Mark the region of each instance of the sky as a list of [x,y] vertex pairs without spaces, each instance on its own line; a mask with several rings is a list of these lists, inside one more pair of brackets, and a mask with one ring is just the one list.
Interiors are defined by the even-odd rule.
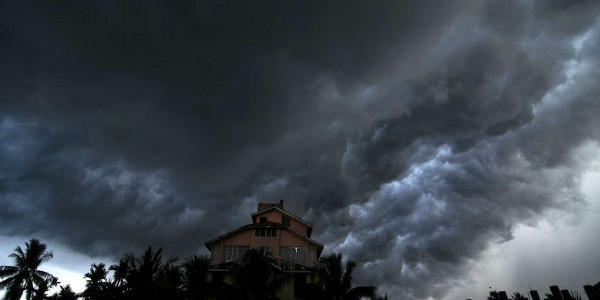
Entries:
[[250,222],[258,202],[285,201],[285,209],[314,224],[313,238],[325,245],[325,254],[337,252],[360,264],[355,272],[355,285],[375,285],[392,299],[483,299],[490,289],[526,292],[531,287],[544,292],[554,283],[573,290],[600,281],[600,237],[597,233],[600,204],[600,83],[600,3],[593,1],[475,1],[161,1],[17,1],[0,3],[0,249],[0,265],[10,264],[9,253],[30,238],[39,238],[55,253],[47,268],[64,282],[83,289],[83,275],[93,262],[114,262],[126,252],[141,253],[147,246],[160,247],[169,255],[207,254],[203,242]]

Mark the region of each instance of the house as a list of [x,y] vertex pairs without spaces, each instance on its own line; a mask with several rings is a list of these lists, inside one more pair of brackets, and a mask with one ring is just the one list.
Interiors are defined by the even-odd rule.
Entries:
[[270,253],[277,263],[273,276],[277,278],[285,277],[285,282],[276,295],[279,299],[294,299],[295,289],[302,284],[314,282],[317,266],[324,246],[311,238],[313,225],[285,210],[283,200],[278,203],[259,203],[257,211],[251,215],[252,223],[241,227],[208,241],[204,244],[211,253],[211,267],[210,271],[212,279],[227,280],[227,275],[233,263],[241,258],[246,251],[252,248],[259,249]]

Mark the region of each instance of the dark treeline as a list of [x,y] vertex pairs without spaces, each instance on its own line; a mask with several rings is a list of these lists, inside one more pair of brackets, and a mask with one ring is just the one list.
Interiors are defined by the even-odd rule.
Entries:
[[[558,286],[550,286],[551,293],[545,293],[545,297],[541,298],[537,290],[531,290],[529,293],[529,297],[516,291],[509,298],[506,291],[490,291],[487,300],[550,300],[584,300],[582,294],[576,291],[570,291],[565,289],[561,290]],[[588,285],[584,286],[585,292],[589,300],[600,300],[600,282],[594,286]]]
[[[221,299],[274,300],[277,289],[282,285],[284,278],[274,279],[270,270],[275,261],[268,253],[254,249],[247,252],[229,271],[229,280],[210,280],[209,272],[210,260],[207,256],[193,255],[182,260],[175,257],[169,258],[163,257],[162,250],[150,247],[140,255],[126,254],[115,264],[108,266],[103,263],[94,263],[85,275],[86,287],[82,293],[75,293],[69,285],[61,285],[56,277],[38,269],[41,264],[53,257],[52,251],[46,251],[46,245],[33,239],[26,243],[25,250],[18,246],[10,256],[14,261],[14,266],[0,266],[0,289],[5,289],[4,300],[19,300],[24,294],[27,300],[74,300],[78,299],[97,300],[143,299],[148,300],[168,299],[179,300]],[[365,298],[376,299],[387,299],[387,297],[377,297],[375,286],[352,287],[352,273],[356,264],[350,261],[343,264],[341,255],[333,254],[322,258],[318,274],[319,282],[315,284],[306,284],[295,297],[302,299],[353,300]],[[58,292],[48,296],[49,288],[60,286]]]
[[[118,300],[122,299],[145,300],[171,299],[175,300],[230,299],[253,300],[275,300],[276,291],[281,287],[285,278],[274,278],[271,269],[276,263],[272,256],[261,249],[250,249],[240,260],[233,264],[228,273],[228,280],[211,280],[210,271],[210,260],[208,256],[193,255],[181,260],[175,257],[167,258],[163,257],[162,250],[150,247],[139,255],[125,254],[118,263],[108,266],[104,263],[92,263],[90,271],[82,276],[87,279],[85,289],[82,293],[75,293],[69,285],[60,285],[58,278],[46,272],[39,270],[40,265],[53,257],[52,251],[47,251],[46,245],[32,238],[23,248],[18,247],[8,256],[14,260],[14,266],[0,266],[0,289],[5,290],[4,300],[19,300],[24,295],[27,300]],[[351,261],[344,263],[341,254],[332,254],[321,258],[321,264],[318,270],[318,283],[304,285],[295,296],[299,299],[322,300],[352,300],[367,299],[388,300],[387,296],[377,296],[375,286],[352,287],[353,275],[356,264]],[[534,290],[529,293],[530,298],[523,294],[516,292],[509,297],[505,291],[491,291],[486,300],[582,300],[582,295],[576,292],[561,290],[556,286],[550,286],[551,293],[546,293],[543,299]],[[585,286],[588,300],[600,300],[600,283],[595,286]],[[56,293],[49,295],[49,290],[56,286],[60,287]]]

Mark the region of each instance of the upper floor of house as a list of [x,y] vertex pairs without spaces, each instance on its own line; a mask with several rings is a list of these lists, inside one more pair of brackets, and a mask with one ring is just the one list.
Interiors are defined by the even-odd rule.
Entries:
[[287,262],[307,267],[314,267],[317,263],[324,246],[311,238],[313,225],[283,209],[283,200],[278,203],[259,203],[257,211],[251,215],[252,223],[228,232],[205,243],[211,254],[211,260],[213,265],[234,261],[239,259],[249,248],[263,249],[269,252],[274,257]]
[[258,206],[257,212],[251,215],[253,224],[268,222],[280,224],[309,238],[312,236],[312,224],[309,223],[283,209],[283,200],[280,200],[279,203],[259,203]]

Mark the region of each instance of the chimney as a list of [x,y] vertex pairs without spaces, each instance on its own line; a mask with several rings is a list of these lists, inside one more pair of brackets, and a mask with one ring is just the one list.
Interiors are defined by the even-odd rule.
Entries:
[[279,202],[279,203],[281,207],[282,210],[283,208],[284,201],[282,198]]

